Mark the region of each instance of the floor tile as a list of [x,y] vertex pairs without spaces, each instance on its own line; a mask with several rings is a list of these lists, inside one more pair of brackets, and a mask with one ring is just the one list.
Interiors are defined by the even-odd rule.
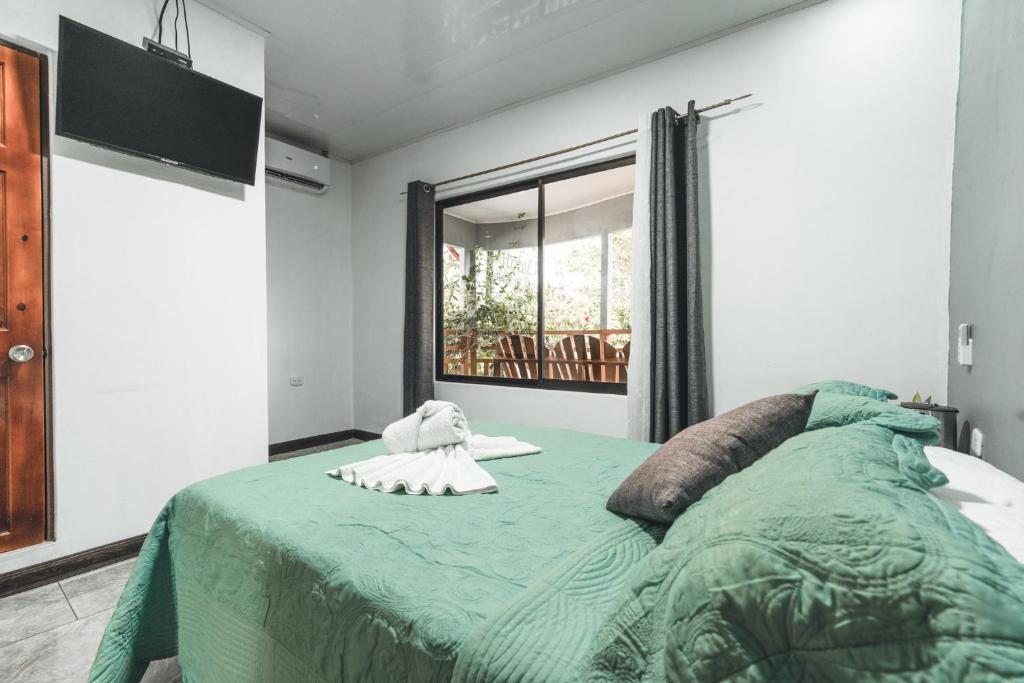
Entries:
[[[58,584],[54,583],[0,599],[0,648],[75,620],[75,615]],[[5,680],[1,675],[0,680]]]
[[86,681],[93,660],[112,610],[108,610],[86,618],[77,620],[7,646],[0,648],[0,681],[7,683],[45,683]]
[[124,587],[125,581],[117,582],[75,596],[68,599],[76,617],[80,619],[102,611],[111,609],[116,606]]
[[134,558],[110,565],[60,581],[60,585],[66,596],[70,599],[82,594],[106,587],[112,584],[124,585],[133,569],[137,559]]
[[81,618],[115,607],[135,563],[135,558],[61,581],[60,584],[77,618]]
[[176,656],[172,658],[150,662],[141,683],[181,683],[182,679],[182,673]]
[[356,439],[349,439],[343,441],[327,444],[317,447],[315,452],[323,452],[331,450],[334,450],[348,446],[363,443],[363,441]]

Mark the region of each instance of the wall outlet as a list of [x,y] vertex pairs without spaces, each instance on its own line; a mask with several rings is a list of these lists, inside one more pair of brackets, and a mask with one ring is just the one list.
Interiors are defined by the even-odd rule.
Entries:
[[982,431],[976,428],[974,428],[971,433],[970,446],[970,454],[976,457],[982,458],[984,435]]
[[304,378],[302,376],[292,375],[289,379],[289,384],[296,387],[303,386],[304,382]]

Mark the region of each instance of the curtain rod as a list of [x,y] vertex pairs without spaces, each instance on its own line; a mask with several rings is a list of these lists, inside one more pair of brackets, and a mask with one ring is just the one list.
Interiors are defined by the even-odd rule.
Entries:
[[[445,185],[504,170],[511,168],[579,150],[580,149],[637,133],[639,129],[635,128],[630,130],[623,131],[600,138],[525,159],[457,177],[444,180],[433,184],[435,188]],[[714,109],[731,104],[739,100],[751,97],[753,93],[748,93],[743,95],[723,100],[695,110],[699,114]],[[677,117],[682,119],[686,115],[681,115]]]

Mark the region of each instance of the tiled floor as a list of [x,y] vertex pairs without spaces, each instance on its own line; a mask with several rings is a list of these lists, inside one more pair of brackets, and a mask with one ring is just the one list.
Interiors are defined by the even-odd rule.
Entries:
[[[85,681],[103,632],[135,562],[131,559],[41,587],[0,599],[0,681],[7,683],[57,683]],[[152,664],[144,680],[150,683],[180,681],[180,672],[174,660]]]
[[[74,683],[85,681],[101,638],[122,590],[136,561],[133,559],[0,599],[0,683]],[[150,664],[142,683],[164,683],[179,682],[182,676],[176,658]],[[357,438],[273,456],[272,462],[362,443]]]

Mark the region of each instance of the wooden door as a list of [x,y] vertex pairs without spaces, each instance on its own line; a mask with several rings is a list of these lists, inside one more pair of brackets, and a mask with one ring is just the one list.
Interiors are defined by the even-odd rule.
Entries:
[[43,253],[43,150],[40,89],[42,75],[40,58],[0,44],[0,552],[45,541],[47,530],[47,472],[45,415]]

